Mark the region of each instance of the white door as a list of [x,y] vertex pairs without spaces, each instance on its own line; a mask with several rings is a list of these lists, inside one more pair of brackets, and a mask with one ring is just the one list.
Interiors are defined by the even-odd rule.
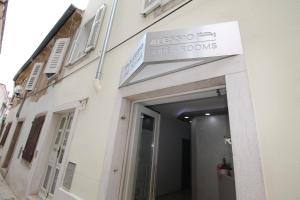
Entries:
[[72,122],[73,118],[73,112],[62,115],[59,121],[54,140],[52,141],[51,150],[49,157],[47,168],[45,172],[44,178],[42,183],[41,188],[40,196],[44,199],[52,199],[57,183],[58,177],[61,167],[61,165],[65,151],[66,146],[69,135]]
[[155,200],[155,179],[157,158],[159,130],[160,117],[159,113],[158,113],[138,104],[135,108],[135,110],[132,127],[132,132],[130,141],[130,145],[128,161],[128,170],[126,182],[125,194],[126,200]]

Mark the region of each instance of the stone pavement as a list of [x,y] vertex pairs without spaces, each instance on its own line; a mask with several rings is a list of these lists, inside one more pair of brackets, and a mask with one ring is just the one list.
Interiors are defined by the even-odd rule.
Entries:
[[8,186],[6,182],[0,173],[0,200],[17,200],[17,199],[13,193]]

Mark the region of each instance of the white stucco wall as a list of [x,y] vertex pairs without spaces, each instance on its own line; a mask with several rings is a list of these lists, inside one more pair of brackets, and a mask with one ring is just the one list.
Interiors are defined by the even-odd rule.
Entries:
[[[38,165],[45,167],[45,163],[41,162],[43,158],[47,157],[47,152],[49,148],[49,144],[47,140],[46,141],[48,130],[51,127],[50,122],[52,118],[51,110],[53,109],[53,104],[51,100],[54,96],[50,88],[48,94],[41,98],[39,102],[35,103],[27,100],[25,102],[22,110],[20,114],[19,120],[24,121],[18,140],[16,144],[15,149],[9,167],[8,174],[6,175],[6,179],[8,183],[16,194],[20,199],[24,199],[30,190],[36,191],[39,189],[37,188],[30,189],[31,184],[35,185],[39,185],[40,179],[44,170],[43,168],[37,168]],[[36,116],[42,114],[46,114],[46,118],[39,138],[39,142],[36,148],[37,153],[34,157],[30,165],[26,164],[21,157],[17,158],[21,148],[25,149],[24,148],[32,125],[32,122]],[[2,155],[5,155],[9,147],[16,126],[18,121],[16,118],[16,114],[18,110],[18,107],[11,109],[7,117],[6,121],[13,123],[5,144],[2,150]],[[1,158],[1,165],[5,161]],[[32,180],[34,175],[34,180]]]
[[[299,112],[300,98],[300,91],[294,87],[300,82],[298,56],[300,40],[298,36],[300,32],[300,26],[298,22],[300,2],[291,0],[283,2],[279,0],[271,1],[235,1],[231,0],[225,1],[207,1],[195,0],[190,3],[168,17],[147,29],[147,31],[164,30],[198,26],[215,23],[235,20],[239,22],[252,95],[255,111],[262,162],[267,194],[269,199],[276,200],[286,199],[297,200],[300,196],[300,192],[297,188],[300,175],[298,168],[300,162],[300,158],[292,155],[299,151],[299,122]],[[149,20],[143,20],[139,14],[138,0],[133,0],[128,7],[127,1],[120,1],[110,44],[110,48],[139,30],[147,24]],[[121,65],[125,64],[136,47],[141,34],[109,53],[104,71],[107,75],[108,68],[114,68],[114,74],[116,74]],[[123,52],[117,54],[118,60],[111,61],[114,57],[114,52]]]
[[[235,20],[239,21],[244,49],[246,62],[255,110],[265,183],[269,199],[275,200],[286,199],[296,200],[300,195],[297,185],[300,175],[297,171],[300,160],[291,156],[292,152],[297,152],[299,137],[296,133],[299,128],[296,122],[299,111],[293,109],[299,105],[299,91],[293,89],[299,79],[296,54],[299,50],[298,44],[300,40],[295,36],[299,34],[299,24],[297,23],[299,6],[297,2],[291,0],[286,2],[278,1],[267,2],[255,1],[245,1],[207,2],[195,0],[169,16],[150,27],[145,31],[152,31],[194,27],[203,25]],[[115,128],[116,122],[108,120],[114,115],[118,115],[118,108],[120,101],[117,88],[121,69],[132,55],[143,33],[141,33],[107,53],[101,84],[102,90],[90,99],[89,106],[93,107],[94,117],[101,123],[91,129],[97,129],[101,139],[97,143],[97,149],[93,149],[98,160],[100,168],[94,172],[90,171],[90,167],[86,167],[86,174],[100,173],[104,157],[105,146],[100,147]],[[140,14],[139,0],[134,0],[129,3],[121,0],[117,11],[108,50],[128,38],[159,18],[151,15],[144,19]],[[81,162],[82,153],[79,149],[81,143],[74,142],[72,146],[71,157]],[[78,184],[74,184],[73,192],[84,193],[80,188],[81,183],[78,176]],[[85,71],[93,78],[96,67],[91,65],[91,68]],[[89,90],[94,93],[91,79],[85,90]],[[82,142],[88,139],[78,135],[77,140]],[[81,71],[81,75],[74,75],[78,77],[85,77]],[[279,152],[281,159],[276,159]],[[288,37],[281,37],[287,33]],[[85,125],[80,129],[84,130]],[[71,78],[75,82],[76,78]]]

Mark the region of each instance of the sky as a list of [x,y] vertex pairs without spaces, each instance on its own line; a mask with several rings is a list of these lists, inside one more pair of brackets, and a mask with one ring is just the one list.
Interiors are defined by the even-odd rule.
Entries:
[[9,0],[8,8],[6,18],[4,34],[0,56],[0,82],[6,85],[11,97],[14,85],[13,78],[17,72],[29,58],[52,28],[69,6],[71,4],[72,4],[81,9],[85,9],[89,0],[13,0]]

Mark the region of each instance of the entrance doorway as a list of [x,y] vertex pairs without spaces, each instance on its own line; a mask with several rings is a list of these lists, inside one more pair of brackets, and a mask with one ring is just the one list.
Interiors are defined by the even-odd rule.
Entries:
[[126,199],[145,200],[236,200],[231,139],[227,106],[227,99],[225,89],[219,90],[206,92],[201,98],[180,100],[158,104],[149,105],[138,103],[136,106],[133,118],[132,130],[132,138],[130,139],[129,164],[129,172],[127,180],[128,189],[126,193]]
[[68,139],[73,118],[73,112],[72,112],[61,115],[58,121],[58,125],[52,143],[48,162],[41,187],[40,194],[42,198],[51,200],[53,197],[57,183],[59,173],[61,169],[61,166],[66,147]]
[[6,155],[5,159],[2,165],[2,169],[3,168],[7,169],[11,160],[12,156],[14,152],[15,147],[17,142],[23,125],[23,121],[19,121],[17,124],[16,128],[14,132],[14,134],[12,138],[11,143],[9,146],[9,148]]

